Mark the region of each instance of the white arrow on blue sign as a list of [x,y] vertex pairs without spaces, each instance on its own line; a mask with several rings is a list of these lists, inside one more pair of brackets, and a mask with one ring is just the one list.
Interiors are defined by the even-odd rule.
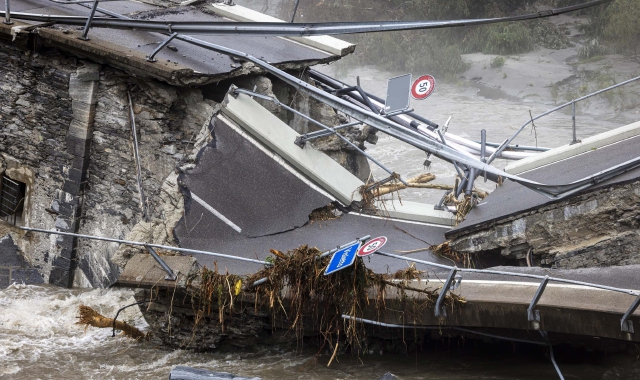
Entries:
[[334,253],[328,266],[325,272],[325,275],[328,275],[350,266],[353,264],[356,258],[356,254],[360,247],[361,243],[360,241],[349,246],[342,248]]

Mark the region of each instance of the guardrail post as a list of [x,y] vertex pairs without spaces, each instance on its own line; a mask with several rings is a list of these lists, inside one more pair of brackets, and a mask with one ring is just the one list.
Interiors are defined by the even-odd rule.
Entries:
[[627,311],[623,316],[621,320],[621,330],[624,332],[630,333],[634,333],[634,331],[633,324],[631,320],[629,320],[630,317],[640,305],[640,295],[638,295],[630,307]]
[[10,0],[5,0],[5,20],[2,22],[5,24],[10,25],[14,23],[11,21],[10,12]]
[[542,295],[549,281],[549,276],[545,276],[542,282],[538,288],[527,310],[528,320],[532,328],[536,330],[540,330],[540,314],[538,310],[534,310]]
[[157,62],[156,58],[155,60],[155,55],[169,43],[179,34],[175,31],[174,33],[170,35],[168,39],[165,40],[145,59],[149,62]]
[[435,305],[435,314],[436,318],[442,318],[446,317],[446,308],[442,304],[446,297],[447,292],[451,289],[454,284],[455,278],[458,271],[458,267],[454,266],[449,273],[448,277],[441,291]]
[[572,123],[573,139],[570,145],[577,144],[575,143],[579,143],[582,141],[577,139],[576,126],[576,104],[575,99],[572,103]]
[[98,6],[99,0],[95,0],[91,9],[89,18],[88,18],[83,30],[82,35],[82,36],[77,38],[86,41],[90,40],[87,36],[94,16],[97,8]]
[[165,276],[165,280],[170,281],[174,281],[178,278],[177,277],[170,267],[163,261],[153,248],[147,245],[145,245],[145,247],[150,254],[155,260],[162,268],[167,274],[167,276]]
[[289,22],[293,23],[296,15],[300,0],[296,0],[293,12],[291,17],[291,21]]

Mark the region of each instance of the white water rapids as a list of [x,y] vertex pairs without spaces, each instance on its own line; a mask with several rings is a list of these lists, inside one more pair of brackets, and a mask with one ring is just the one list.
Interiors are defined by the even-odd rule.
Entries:
[[[113,317],[118,308],[134,302],[132,291],[125,289],[91,290],[71,290],[45,286],[14,285],[0,291],[0,379],[67,379],[71,380],[92,379],[167,379],[172,367],[184,365],[215,371],[228,372],[243,376],[279,380],[308,379],[316,380],[345,379],[377,380],[388,371],[404,380],[435,379],[459,380],[478,379],[528,379],[554,378],[555,372],[542,351],[529,352],[527,347],[516,350],[508,343],[488,349],[471,342],[461,347],[441,345],[437,348],[431,347],[417,355],[380,355],[379,351],[358,357],[350,354],[340,355],[329,368],[325,367],[331,354],[324,352],[315,359],[317,348],[309,347],[300,351],[275,349],[251,353],[197,353],[185,350],[171,350],[117,336],[112,338],[110,329],[85,328],[75,324],[79,304],[89,305],[104,315]],[[566,362],[561,364],[567,378],[599,379],[606,369],[596,364]],[[136,306],[123,311],[120,318],[144,330],[146,324]]]

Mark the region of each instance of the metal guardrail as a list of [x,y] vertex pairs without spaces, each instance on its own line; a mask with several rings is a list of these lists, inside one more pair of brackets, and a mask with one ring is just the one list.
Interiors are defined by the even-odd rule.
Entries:
[[90,235],[71,233],[67,232],[34,228],[26,227],[19,227],[21,230],[60,235],[103,241],[139,246],[162,249],[186,253],[199,254],[237,260],[271,266],[273,264],[266,261],[252,259],[230,255],[217,253],[206,251],[190,249],[149,243],[134,241],[123,240]]
[[435,316],[439,318],[446,318],[446,311],[443,307],[443,303],[447,292],[451,290],[454,285],[457,287],[463,279],[460,277],[456,279],[457,273],[466,273],[491,274],[542,280],[527,310],[527,318],[533,329],[539,330],[540,314],[535,308],[541,297],[549,281],[589,287],[618,292],[634,296],[636,297],[626,312],[621,319],[621,332],[634,333],[633,325],[630,317],[640,305],[640,291],[625,289],[593,283],[567,279],[523,273],[483,269],[461,268],[422,260],[414,259],[398,255],[377,251],[375,254],[408,261],[442,269],[450,270],[448,276],[436,302],[435,309]]
[[576,132],[576,103],[611,90],[633,82],[640,80],[640,76],[638,76],[600,90],[576,99],[570,101],[561,105],[536,116],[532,118],[522,125],[506,142],[502,147],[498,149],[497,154],[501,153],[522,131],[526,126],[543,117],[569,106],[572,106],[572,123],[573,139],[571,143],[572,144],[578,143]]
[[[527,317],[533,329],[539,330],[540,314],[535,308],[541,297],[547,285],[550,281],[613,291],[635,296],[636,298],[621,319],[621,331],[634,334],[634,328],[630,317],[640,305],[640,291],[625,289],[581,281],[523,273],[483,269],[461,268],[407,257],[384,252],[378,250],[375,254],[392,258],[416,263],[447,270],[449,273],[435,305],[435,316],[439,318],[446,318],[446,311],[442,306],[447,293],[455,287],[459,286],[462,280],[461,273],[491,274],[542,280],[527,310]],[[167,273],[166,280],[175,280],[175,274],[167,264],[156,253],[153,248],[157,248],[192,254],[200,254],[272,266],[271,262],[212,252],[133,241],[58,231],[26,227],[19,227],[21,230],[53,234],[140,246],[145,247],[152,256]],[[353,244],[358,241],[363,242],[369,239],[368,235],[324,253],[320,257],[326,257],[342,247]],[[253,284],[254,286],[263,283],[267,279],[262,279]]]
[[[46,15],[26,13],[14,13],[14,17],[33,21],[52,22],[61,24],[119,28],[129,29],[130,28],[170,34],[174,32],[193,34],[276,36],[300,37],[366,33],[411,30],[420,30],[462,26],[482,25],[505,22],[529,20],[549,17],[571,12],[607,3],[613,0],[594,0],[586,3],[560,8],[546,10],[528,14],[496,18],[450,20],[432,21],[425,20],[417,21],[344,22],[314,23],[251,22],[225,22],[169,21],[128,19],[114,20],[100,17],[96,18],[92,15],[88,18],[76,16]],[[95,0],[93,8],[96,8],[99,0]]]

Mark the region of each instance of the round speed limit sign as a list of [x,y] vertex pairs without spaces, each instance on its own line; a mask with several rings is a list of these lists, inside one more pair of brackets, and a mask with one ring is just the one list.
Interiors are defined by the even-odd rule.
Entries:
[[417,100],[421,100],[425,99],[432,94],[435,89],[436,82],[434,77],[430,75],[425,75],[418,78],[413,84],[411,88],[411,96]]
[[378,250],[387,242],[387,238],[383,236],[370,240],[361,246],[357,253],[358,256],[363,257],[371,254]]

